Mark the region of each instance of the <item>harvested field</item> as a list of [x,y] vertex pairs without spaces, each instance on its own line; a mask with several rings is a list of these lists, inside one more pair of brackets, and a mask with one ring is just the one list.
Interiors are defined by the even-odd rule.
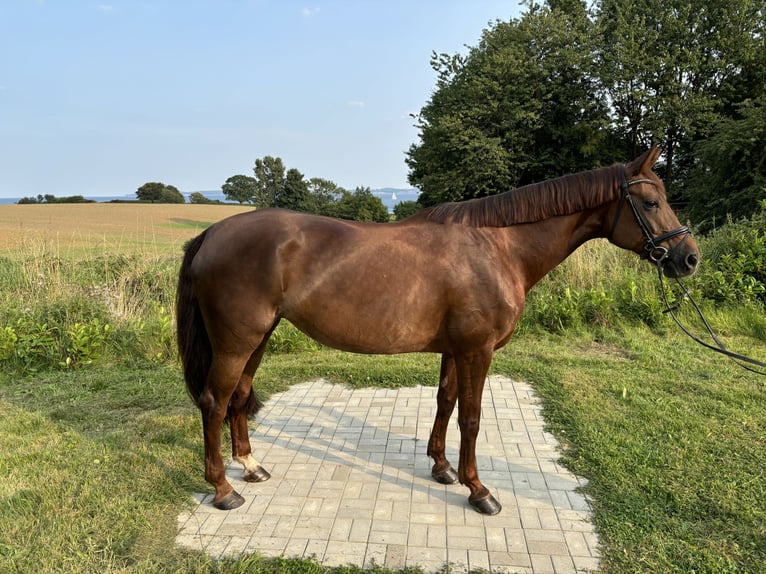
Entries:
[[250,206],[229,205],[92,203],[88,204],[68,204],[0,205],[0,256],[15,258],[25,255],[47,253],[63,258],[76,258],[85,254],[98,255],[119,253],[157,255],[179,253],[183,243],[213,223],[226,217],[251,210]]

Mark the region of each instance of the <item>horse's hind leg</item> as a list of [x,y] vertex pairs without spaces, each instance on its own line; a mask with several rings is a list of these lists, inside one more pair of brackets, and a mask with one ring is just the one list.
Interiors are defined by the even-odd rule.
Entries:
[[252,387],[252,380],[264,354],[268,341],[269,335],[267,335],[248,361],[240,378],[239,383],[230,401],[228,415],[230,424],[232,445],[232,457],[244,466],[244,480],[248,482],[262,482],[268,480],[271,476],[252,455],[247,421],[249,416],[253,416],[262,405],[256,397]]
[[427,453],[434,461],[431,474],[436,481],[443,484],[455,484],[458,480],[458,475],[447,459],[445,453],[446,434],[450,418],[455,406],[457,398],[457,379],[454,360],[451,355],[445,354],[442,357],[439,388],[437,392],[437,412],[429,440]]
[[244,354],[214,354],[210,370],[208,374],[206,386],[198,402],[202,414],[205,452],[205,479],[216,489],[213,504],[216,508],[227,510],[241,506],[244,500],[233,488],[227,480],[221,452],[221,428],[231,400],[240,380],[249,355]]

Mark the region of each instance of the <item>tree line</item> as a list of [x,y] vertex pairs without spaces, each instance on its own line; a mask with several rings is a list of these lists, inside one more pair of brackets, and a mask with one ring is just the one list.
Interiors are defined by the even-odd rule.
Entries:
[[76,195],[61,197],[57,197],[51,194],[39,194],[36,196],[27,196],[22,198],[17,201],[17,204],[42,204],[46,203],[50,204],[55,203],[93,203],[94,200],[87,199],[81,195]]
[[227,199],[241,203],[249,203],[259,208],[276,207],[360,221],[385,222],[389,220],[388,210],[379,198],[373,195],[369,187],[358,187],[352,192],[339,186],[331,180],[315,177],[307,180],[303,174],[295,168],[286,169],[283,161],[280,157],[267,156],[255,160],[253,170],[254,176],[235,175],[227,179],[222,186],[222,190]]
[[[359,221],[384,222],[389,221],[388,211],[380,199],[373,195],[369,187],[357,187],[353,192],[345,189],[327,179],[313,178],[306,180],[303,174],[295,168],[286,169],[281,157],[266,156],[255,160],[254,176],[240,174],[229,177],[221,188],[227,200],[252,205],[257,208],[277,207]],[[167,203],[185,203],[185,197],[176,187],[159,182],[147,182],[137,189],[136,194],[139,201]],[[221,202],[209,199],[199,192],[190,194],[190,202],[208,204]]]
[[433,54],[431,64],[437,76],[436,90],[415,118],[420,140],[407,151],[408,181],[421,190],[420,203],[427,205],[489,195],[553,177],[632,159],[656,142],[664,148],[664,165],[659,167],[671,200],[685,208],[694,221],[708,227],[758,211],[758,202],[766,197],[766,0],[596,0],[589,5],[579,0],[548,0],[542,3],[528,0],[521,18],[491,23],[483,32],[479,44],[463,55]]

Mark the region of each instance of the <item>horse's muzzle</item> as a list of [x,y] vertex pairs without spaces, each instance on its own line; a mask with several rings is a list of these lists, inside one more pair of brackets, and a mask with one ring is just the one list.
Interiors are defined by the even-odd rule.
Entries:
[[662,262],[663,271],[665,276],[669,278],[680,278],[689,276],[695,273],[699,264],[699,253],[695,246],[691,245],[687,245],[680,249],[676,248],[684,243],[682,240],[677,246],[670,250]]

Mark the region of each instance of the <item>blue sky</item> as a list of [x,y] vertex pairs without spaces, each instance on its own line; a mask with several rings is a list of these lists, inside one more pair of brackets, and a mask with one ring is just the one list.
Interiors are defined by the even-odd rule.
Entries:
[[42,194],[126,195],[147,181],[161,181],[185,191],[217,190],[231,174],[251,174],[255,159],[267,155],[278,156],[308,177],[324,177],[344,187],[408,187],[404,152],[418,139],[410,114],[420,110],[434,89],[436,77],[429,63],[431,52],[466,52],[465,45],[475,46],[490,22],[518,17],[522,9],[517,0],[216,0],[143,1],[139,0],[0,0],[0,198]]

